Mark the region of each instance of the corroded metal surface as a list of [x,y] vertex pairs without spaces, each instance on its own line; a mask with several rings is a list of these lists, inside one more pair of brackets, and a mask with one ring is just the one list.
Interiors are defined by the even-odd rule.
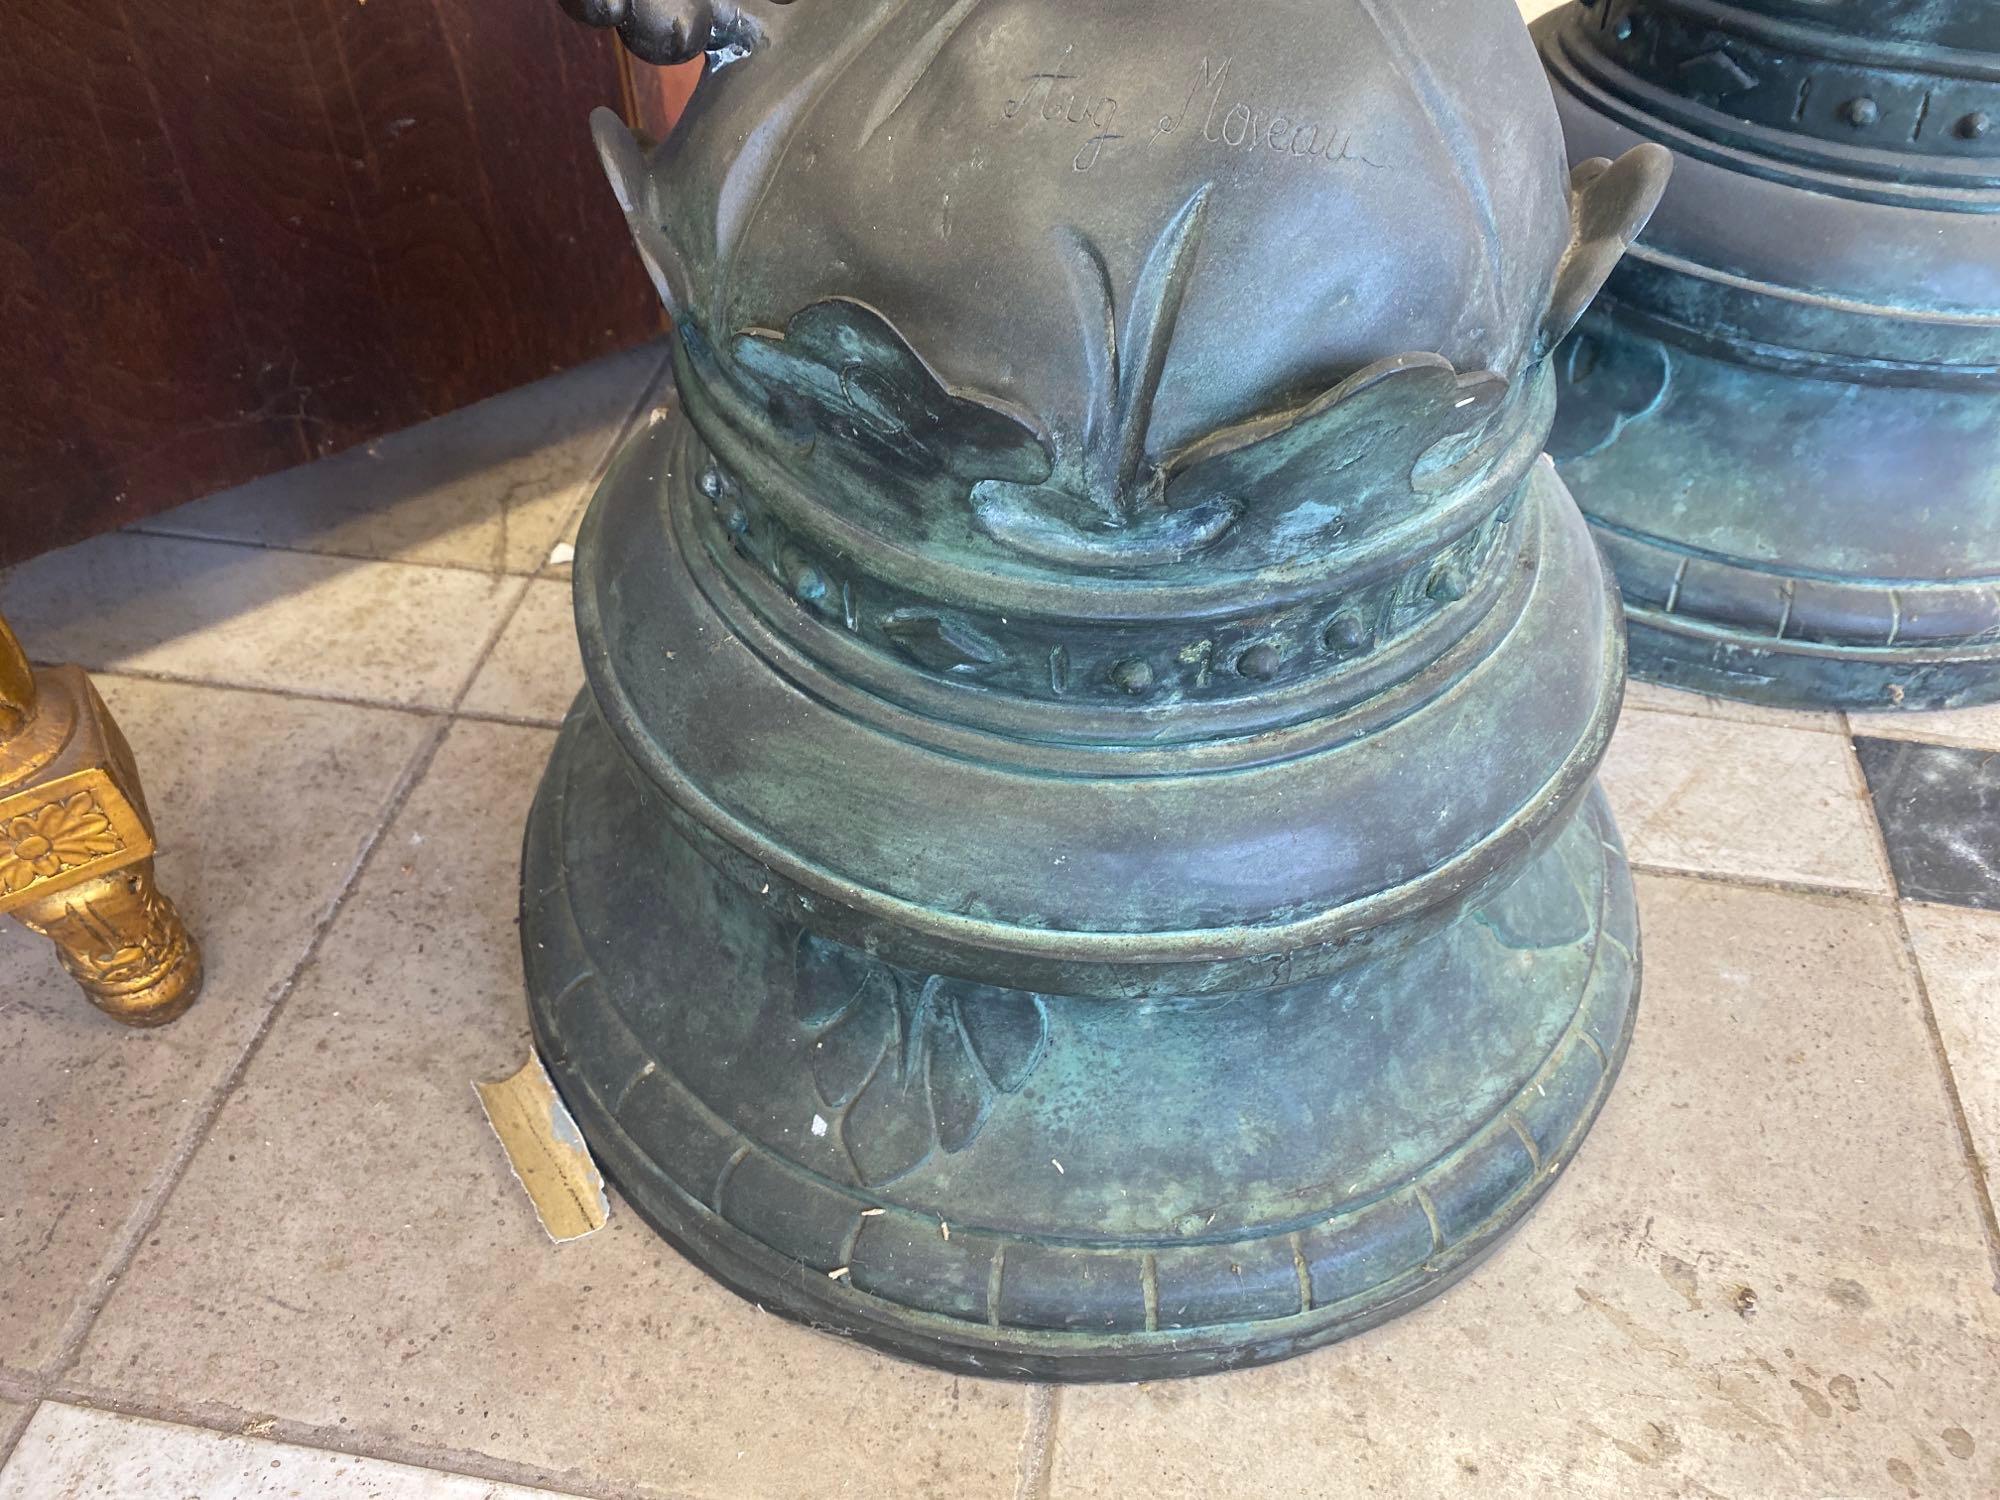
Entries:
[[2000,698],[2000,128],[2000,6],[1985,0],[1831,6],[1784,0],[1722,5],[1666,0],[1596,0],[1550,13],[1536,27],[1573,154],[1582,159],[1651,139],[1677,153],[1675,181],[1644,237],[1557,360],[1561,412],[1550,446],[1616,568],[1630,616],[1635,672],[1685,686],[1773,703],[1872,708],[1949,706]]
[[1519,1220],[1576,1148],[1623,1055],[1638,975],[1624,857],[1592,784],[1623,679],[1618,613],[1584,526],[1540,450],[1553,413],[1549,356],[1659,196],[1666,154],[1650,148],[1565,175],[1527,34],[1505,7],[1457,3],[1425,18],[1366,3],[1067,7],[1021,0],[651,6],[594,10],[656,57],[707,48],[711,70],[674,138],[650,151],[600,116],[600,145],[641,250],[676,318],[679,403],[627,444],[578,539],[576,607],[590,681],[558,748],[528,833],[523,927],[535,1024],[559,1088],[627,1199],[703,1266],[765,1304],[916,1357],[987,1373],[1086,1379],[1186,1373],[1273,1358],[1363,1328],[1435,1292]]

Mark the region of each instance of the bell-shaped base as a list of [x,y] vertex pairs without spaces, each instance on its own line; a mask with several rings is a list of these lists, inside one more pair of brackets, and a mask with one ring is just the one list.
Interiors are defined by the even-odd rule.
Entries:
[[1613,308],[1593,311],[1557,357],[1561,404],[1550,448],[1620,582],[1627,612],[1631,672],[1638,677],[1783,708],[1947,709],[2000,699],[2000,400],[1995,390],[1860,384],[1740,365],[1676,346],[1626,325]]
[[1175,1002],[1064,998],[912,973],[802,931],[770,898],[728,882],[675,832],[664,805],[629,768],[585,694],[564,732],[530,822],[525,858],[523,935],[534,1024],[551,1071],[602,1165],[636,1211],[704,1268],[762,1306],[925,1362],[974,1373],[1072,1380],[1158,1378],[1270,1361],[1362,1330],[1437,1293],[1523,1218],[1577,1149],[1623,1058],[1635,1010],[1636,928],[1628,871],[1601,796],[1592,790],[1512,884],[1483,904],[1384,934],[1335,975],[1292,984],[1280,965],[1260,990]]

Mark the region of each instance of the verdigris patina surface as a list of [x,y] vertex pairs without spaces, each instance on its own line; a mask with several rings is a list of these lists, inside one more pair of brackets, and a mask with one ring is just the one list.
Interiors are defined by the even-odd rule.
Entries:
[[1576,1149],[1624,1054],[1637,984],[1636,927],[1623,855],[1592,778],[1621,696],[1619,617],[1586,530],[1540,450],[1553,412],[1548,357],[1658,197],[1667,157],[1653,147],[1567,175],[1527,32],[1506,0],[1462,0],[1420,12],[1361,0],[1062,4],[1049,0],[803,0],[795,6],[587,6],[654,59],[707,50],[711,68],[674,138],[649,151],[601,114],[598,138],[639,247],[675,317],[680,404],[628,444],[594,502],[577,549],[577,612],[590,679],[562,737],[527,834],[523,930],[535,1024],[554,1076],[627,1200],[701,1265],[761,1304],[915,1357],[979,1373],[1087,1379],[1190,1373],[1275,1358],[1365,1327],[1438,1291],[1519,1220]]
[[1683,686],[1782,705],[1861,708],[1939,708],[2000,698],[2000,0],[1744,0],[1586,0],[1536,23],[1573,156],[1585,158],[1652,139],[1678,155],[1674,184],[1642,240],[1557,360],[1560,415],[1550,447],[1615,567],[1629,612],[1634,672]]

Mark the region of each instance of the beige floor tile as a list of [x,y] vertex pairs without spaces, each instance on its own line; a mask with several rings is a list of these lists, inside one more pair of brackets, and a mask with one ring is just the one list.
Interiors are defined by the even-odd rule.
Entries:
[[381,562],[362,562],[303,553],[126,532],[105,536],[46,555],[0,575],[0,606],[36,659],[78,661],[90,667],[405,706],[448,707],[470,674],[484,645],[526,584],[524,578]]
[[[574,510],[556,543],[551,548],[537,576],[547,579],[569,580],[573,575],[574,551],[594,490]],[[660,420],[668,417],[678,399],[670,365],[664,367],[635,421],[656,414]]]
[[471,1500],[529,1500],[555,1492],[494,1483],[461,1475],[52,1402],[41,1405],[11,1460],[0,1471],[0,1500],[81,1500],[88,1496],[198,1497],[202,1500]]
[[1981,707],[1937,712],[1849,714],[1847,720],[1851,733],[1858,736],[1919,741],[1978,749],[2000,750],[2000,704]]
[[1806,729],[1835,734],[1844,733],[1844,726],[1841,714],[1768,708],[1725,698],[1684,691],[1631,678],[1626,685],[1626,708],[1675,713],[1701,718],[1720,719],[1749,724]]
[[1601,774],[1633,861],[1648,866],[1881,892],[1890,889],[1871,810],[1850,745],[1843,737],[1789,727],[1692,716],[1634,707],[1624,713]]
[[1530,1222],[1466,1282],[1416,1313],[1348,1343],[1281,1366],[1199,1382],[1064,1391],[1055,1432],[1053,1496],[1319,1500],[1353,1496],[1580,1497],[1987,1497],[2000,1492],[2000,1336],[1985,1249],[1891,911],[1842,900],[1652,876],[1641,881],[1647,985],[1630,1064],[1587,1146]]
[[1903,911],[1973,1138],[1993,1188],[2000,1189],[2000,913],[1937,905],[1906,903]]
[[531,582],[521,604],[474,681],[462,705],[463,711],[551,725],[559,724],[584,681],[569,582],[548,577]]
[[142,1202],[186,1142],[208,1097],[231,1070],[339,892],[429,726],[415,715],[209,688],[105,677],[98,681],[136,752],[161,837],[160,878],[204,946],[207,980],[203,996],[183,1020],[159,1031],[132,1032],[98,1013],[59,969],[52,948],[12,922],[0,921],[0,1336],[0,1363],[31,1370],[50,1361],[79,1301],[94,1297]]
[[6,1457],[10,1453],[20,1431],[25,1425],[31,1410],[30,1406],[0,1398],[0,1468],[4,1468]]
[[544,380],[334,456],[203,499],[143,523],[143,530],[388,560],[456,566],[494,572],[533,573],[545,565],[550,550],[577,511],[621,428],[662,370],[666,349],[655,342]]
[[736,1298],[692,1268],[619,1204],[607,1229],[561,1249],[547,1242],[480,1114],[471,1083],[514,1072],[528,1049],[515,926],[520,827],[553,736],[545,730],[466,722],[455,728],[383,845],[83,1350],[74,1378],[151,1402],[211,1403],[349,1431],[358,1443],[392,1439],[484,1454],[573,1485],[580,1478],[681,1497],[935,1496],[982,1500],[1012,1495],[1026,1413],[1024,1390],[925,1372],[793,1326]]

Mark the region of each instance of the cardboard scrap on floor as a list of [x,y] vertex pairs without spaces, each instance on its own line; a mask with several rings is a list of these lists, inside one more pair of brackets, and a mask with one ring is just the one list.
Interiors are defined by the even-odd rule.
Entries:
[[610,1210],[604,1182],[572,1118],[557,1093],[538,1055],[532,1053],[521,1070],[504,1081],[474,1084],[487,1117],[546,1232],[558,1244],[580,1238],[604,1227]]

